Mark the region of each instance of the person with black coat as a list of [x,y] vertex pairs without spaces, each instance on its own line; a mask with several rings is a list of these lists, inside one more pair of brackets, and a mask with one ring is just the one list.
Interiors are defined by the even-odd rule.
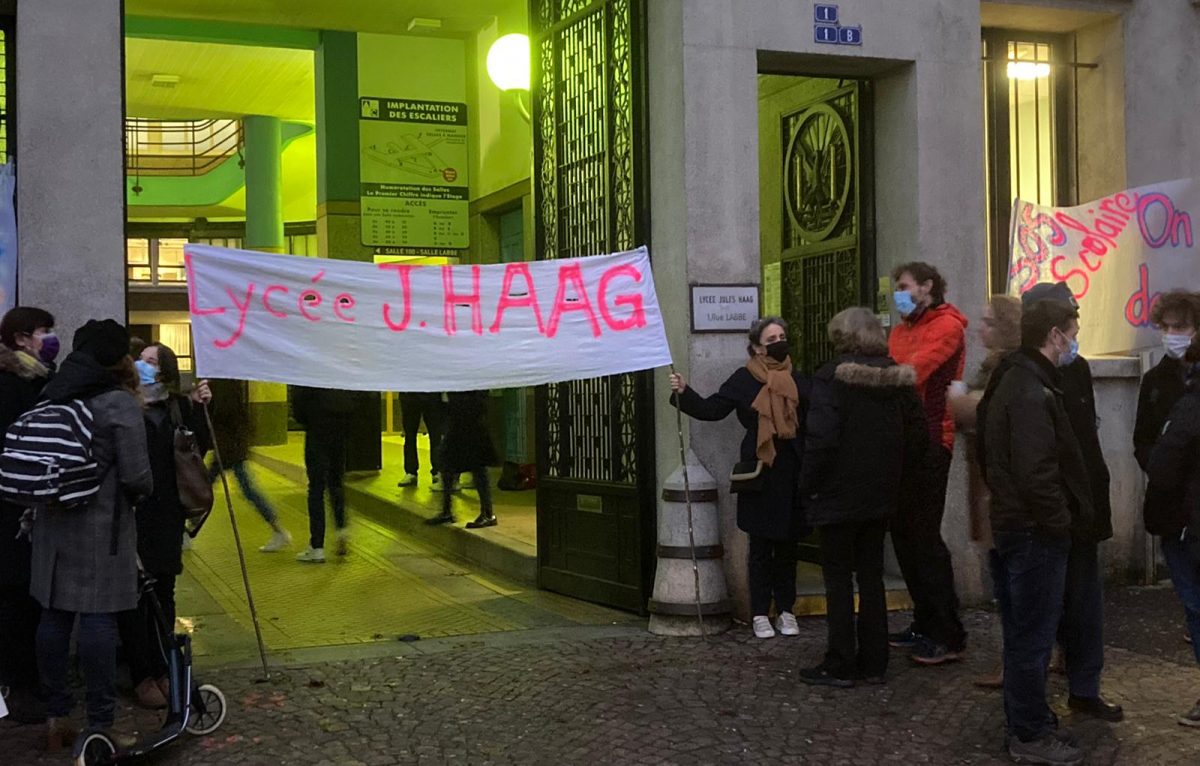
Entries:
[[[40,617],[40,606],[29,594],[32,549],[28,535],[20,535],[20,521],[25,509],[0,501],[0,686],[8,689],[5,698],[10,720],[23,723],[39,723],[45,719],[44,704],[41,699],[36,658],[36,632]],[[50,313],[36,307],[16,307],[7,312],[0,323],[0,447],[8,427],[37,404],[40,394],[51,374],[47,366],[57,353],[57,338],[53,335],[54,319]]]
[[[827,606],[828,645],[823,663],[799,672],[804,683],[848,687],[857,679],[883,684],[889,653],[886,596],[883,579],[884,543],[890,517],[896,512],[901,494],[914,492],[913,481],[928,447],[929,435],[924,411],[916,392],[916,371],[911,367],[897,364],[888,356],[886,335],[875,314],[860,306],[840,312],[829,322],[828,333],[837,357],[819,370],[812,380],[800,483],[806,522],[818,529]],[[859,611],[856,629],[853,579],[857,572]]]
[[[1189,365],[1183,360],[1200,324],[1200,295],[1180,290],[1159,295],[1151,311],[1151,320],[1162,332],[1164,355],[1160,362],[1145,374],[1140,386],[1133,440],[1135,458],[1143,471],[1148,471],[1151,452],[1161,436],[1169,415],[1186,390]],[[1175,500],[1169,492],[1154,484],[1148,484],[1144,497],[1143,514],[1147,518],[1173,513]]]
[[252,428],[247,382],[240,380],[214,380],[209,383],[216,399],[220,404],[219,414],[221,425],[213,436],[221,461],[219,466],[214,458],[209,467],[210,479],[215,483],[221,476],[221,468],[232,472],[242,493],[272,530],[272,535],[266,543],[258,548],[260,552],[271,553],[283,550],[290,546],[292,537],[279,520],[277,511],[255,483],[249,469],[250,447]]
[[[1200,458],[1200,366],[1200,345],[1194,337],[1182,361],[1188,370],[1185,391],[1170,412],[1161,435],[1151,450],[1146,466],[1149,482],[1147,498],[1154,492],[1157,503],[1145,505],[1144,523],[1147,532],[1160,537],[1161,549],[1171,575],[1172,584],[1184,608],[1193,651],[1200,664]],[[1200,727],[1200,700],[1189,711],[1180,716],[1177,722],[1190,727]]]
[[[174,435],[178,425],[193,432],[202,453],[210,448],[211,440],[202,406],[212,398],[206,381],[201,381],[190,394],[183,394],[177,356],[169,346],[153,342],[142,349],[134,365],[138,372],[143,405],[147,448],[155,489],[136,506],[138,554],[143,568],[154,580],[154,590],[168,625],[174,625],[176,612],[175,582],[183,570],[182,553],[185,519],[176,477]],[[166,664],[158,642],[156,618],[146,604],[140,603],[138,609],[120,615],[119,626],[136,702],[145,708],[158,709],[166,706],[168,690]]]
[[[1062,648],[1069,689],[1069,705],[1073,711],[1111,721],[1123,719],[1122,707],[1108,702],[1101,696],[1100,687],[1104,661],[1104,604],[1103,581],[1098,548],[1100,543],[1113,536],[1110,494],[1110,476],[1100,443],[1093,381],[1089,362],[1079,354],[1076,346],[1073,356],[1059,370],[1063,404],[1082,454],[1089,484],[1092,512],[1088,523],[1073,527],[1067,574],[1064,609],[1056,640]],[[1066,282],[1037,284],[1021,296],[1024,310],[1043,300],[1060,301],[1078,312],[1078,305]],[[1019,354],[1005,359],[989,381],[988,391],[993,393]],[[984,420],[990,396],[986,391],[979,409],[980,423]]]
[[757,473],[737,495],[737,525],[749,535],[748,573],[753,631],[758,638],[773,638],[776,634],[768,615],[774,597],[779,632],[789,636],[800,634],[793,612],[796,595],[797,542],[805,530],[798,489],[804,442],[804,424],[810,384],[808,379],[793,370],[787,338],[787,323],[779,317],[764,317],[754,322],[749,331],[749,362],[731,375],[715,394],[701,397],[679,374],[671,374],[672,403],[688,416],[705,421],[721,421],[733,411],[746,431],[741,443],[736,471],[746,477]]
[[309,517],[310,543],[307,549],[297,555],[297,560],[304,563],[325,563],[324,541],[326,528],[325,511],[325,495],[328,490],[336,532],[336,554],[344,557],[348,552],[348,540],[345,495],[343,483],[346,466],[346,419],[356,410],[354,393],[342,390],[296,386],[292,390],[292,404],[294,417],[305,429],[304,457],[307,482],[307,506]]
[[466,523],[468,530],[497,526],[491,494],[491,488],[487,468],[498,463],[498,457],[489,434],[487,411],[487,390],[447,393],[446,410],[447,416],[445,433],[441,442],[438,464],[442,473],[442,508],[440,513],[427,522],[432,525],[454,523],[456,519],[452,511],[452,497],[460,474],[467,473],[471,475],[480,500],[480,513],[474,520]]
[[987,409],[986,436],[987,481],[992,491],[990,517],[996,551],[1004,647],[1004,705],[1007,721],[1009,755],[1019,763],[1078,763],[1083,752],[1056,735],[1057,722],[1046,701],[1047,669],[1064,609],[1068,565],[1073,535],[1092,526],[1091,482],[1080,445],[1065,406],[1061,368],[1070,364],[1077,353],[1078,313],[1069,303],[1045,299],[1025,308],[1021,321],[1022,347],[1010,357],[1010,367],[999,382]]

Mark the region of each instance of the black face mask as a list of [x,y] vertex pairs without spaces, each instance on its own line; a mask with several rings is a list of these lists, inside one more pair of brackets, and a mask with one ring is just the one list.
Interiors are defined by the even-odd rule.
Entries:
[[778,362],[783,362],[789,355],[790,351],[788,342],[784,339],[765,345],[766,355]]

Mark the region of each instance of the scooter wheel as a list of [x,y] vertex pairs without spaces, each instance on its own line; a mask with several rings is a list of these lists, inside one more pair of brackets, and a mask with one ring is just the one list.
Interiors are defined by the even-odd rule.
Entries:
[[102,732],[93,732],[86,735],[76,746],[75,750],[77,754],[75,758],[75,766],[100,766],[111,763],[117,749],[116,744],[108,735]]
[[200,736],[210,734],[218,729],[224,722],[227,712],[227,704],[225,696],[216,686],[209,684],[203,684],[197,688],[196,693],[204,705],[202,713],[194,702],[188,724],[185,729],[189,734]]

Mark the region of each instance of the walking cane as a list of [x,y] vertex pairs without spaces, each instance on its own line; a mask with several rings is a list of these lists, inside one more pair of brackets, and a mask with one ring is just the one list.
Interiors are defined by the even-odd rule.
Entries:
[[265,681],[270,679],[267,661],[265,646],[248,576],[247,567],[231,497],[230,489],[219,450],[216,443],[214,427],[208,406],[204,403],[203,407],[209,432],[212,436],[214,457],[221,479],[232,528],[248,605],[254,628]]
[[[682,429],[682,417],[679,405],[679,394],[676,394],[676,416],[677,432],[684,483],[685,502],[687,511],[689,546],[691,557],[693,573],[696,610],[701,637],[707,640],[707,635],[704,627],[697,556],[694,538],[693,513],[685,445]],[[677,374],[672,363],[671,368],[671,375]]]

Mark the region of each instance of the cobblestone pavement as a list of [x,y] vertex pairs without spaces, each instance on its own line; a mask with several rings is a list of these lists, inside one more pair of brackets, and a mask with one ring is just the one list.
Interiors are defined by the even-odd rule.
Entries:
[[[895,652],[887,686],[836,690],[809,688],[797,682],[797,669],[819,660],[825,627],[821,618],[803,619],[801,637],[755,641],[743,627],[709,640],[658,638],[630,626],[553,628],[372,647],[378,655],[335,658],[280,668],[268,682],[256,683],[256,670],[198,665],[198,676],[223,688],[231,703],[228,721],[216,736],[182,740],[151,763],[207,764],[551,764],[612,763],[1003,764],[1001,703],[997,692],[973,688],[971,678],[994,667],[998,640],[994,616],[985,611],[966,615],[973,648],[966,662],[939,668],[917,668]],[[1169,589],[1120,589],[1110,595],[1105,694],[1126,706],[1127,721],[1113,725],[1068,715],[1063,678],[1052,679],[1053,706],[1089,751],[1088,764],[1200,764],[1200,732],[1177,726],[1174,716],[1189,706],[1200,691],[1200,674],[1183,639],[1181,612]],[[37,729],[0,724],[0,762],[37,764],[65,762],[36,753]],[[892,626],[904,626],[907,615],[895,614]]]

